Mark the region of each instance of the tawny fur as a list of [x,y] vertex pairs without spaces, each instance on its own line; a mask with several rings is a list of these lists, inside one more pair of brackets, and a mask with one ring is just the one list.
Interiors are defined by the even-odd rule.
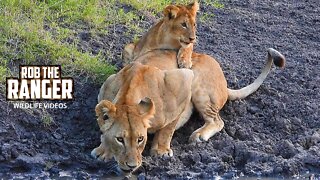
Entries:
[[[165,96],[169,93],[159,94],[163,96],[158,100],[151,99],[155,106],[155,117],[150,119],[147,126],[141,126],[146,123],[143,121],[135,121],[134,125],[125,121],[123,127],[121,125],[120,130],[128,131],[128,127],[135,126],[143,127],[138,132],[143,132],[156,133],[152,146],[151,153],[155,155],[167,155],[171,156],[173,152],[170,148],[170,142],[175,129],[177,129],[187,122],[192,112],[192,108],[196,108],[204,119],[205,123],[202,127],[193,132],[189,139],[192,142],[206,141],[223,128],[224,124],[219,114],[219,112],[229,98],[229,100],[241,99],[253,93],[263,82],[270,70],[273,60],[276,60],[276,65],[285,65],[285,58],[278,52],[272,49],[268,49],[268,59],[267,64],[260,75],[255,82],[239,90],[228,89],[226,80],[220,66],[214,58],[203,54],[192,53],[192,45],[182,47],[181,42],[181,37],[188,38],[190,35],[184,35],[182,31],[177,31],[174,27],[182,24],[178,20],[178,11],[182,14],[178,6],[169,6],[164,10],[165,17],[148,31],[146,35],[136,44],[130,44],[125,47],[123,53],[123,57],[128,63],[133,61],[156,67],[162,70],[173,70],[182,67],[192,67],[194,75],[190,92],[185,89],[175,91],[181,95],[191,93],[192,99],[187,103],[183,104],[179,111],[180,115],[165,119],[161,118],[167,115],[172,107]],[[125,78],[139,76],[141,75],[134,73],[125,75],[129,77],[124,78],[125,72],[132,67],[128,66],[117,74],[110,76],[102,86],[98,98],[100,104],[106,100],[111,101],[115,104],[122,102],[135,105],[140,103],[135,99],[136,95],[144,94],[144,92],[134,93],[122,90],[130,83],[132,87],[137,87],[141,85],[139,81],[127,81]],[[114,152],[114,147],[119,147],[114,144],[114,132],[105,127],[108,123],[102,119],[103,113],[97,113],[100,128],[103,133],[101,138],[102,144],[91,152],[95,156],[100,156],[101,159],[107,159],[113,156],[119,157]],[[122,168],[128,168],[124,162],[132,162],[133,157],[141,157],[141,151],[137,151],[131,152],[131,157],[128,155],[124,155],[122,160],[116,159]],[[143,87],[154,93],[158,93],[159,86],[155,84]],[[180,89],[182,82],[176,81],[172,84],[173,89]],[[163,103],[167,103],[167,111],[160,111],[158,110],[164,108]],[[195,12],[193,18],[189,19],[189,23],[195,21]],[[167,21],[170,17],[174,17],[176,21]],[[188,5],[194,9],[198,9],[193,5]],[[195,28],[189,32],[195,33]],[[139,113],[134,116],[139,118]],[[111,117],[111,123],[115,122]],[[124,114],[120,119],[125,117]],[[139,163],[139,159],[135,161]],[[182,83],[188,83],[187,81]]]
[[[161,70],[152,66],[143,65],[139,63],[134,63],[127,66],[114,76],[110,76],[107,81],[103,85],[99,94],[99,103],[96,107],[96,114],[98,117],[97,121],[103,134],[101,138],[101,145],[92,151],[92,155],[98,156],[102,159],[108,159],[114,156],[123,170],[133,170],[132,167],[137,167],[141,165],[141,154],[147,140],[147,133],[155,133],[154,141],[151,152],[155,155],[161,155],[166,154],[172,157],[172,151],[170,147],[170,142],[177,123],[180,118],[185,112],[190,113],[191,89],[192,80],[194,76],[192,71],[187,69],[183,69]],[[120,137],[124,139],[124,144],[118,144],[116,137]],[[143,137],[143,143],[138,142],[138,137]],[[187,91],[184,93],[180,92]]]
[[170,50],[174,50],[178,51],[177,60],[179,68],[192,68],[191,56],[193,49],[193,44],[196,39],[196,14],[199,9],[199,5],[197,1],[193,3],[185,6],[183,5],[170,5],[165,8],[163,12],[164,16],[160,21],[151,27],[148,31],[137,43],[133,43],[126,45],[122,54],[123,59],[126,65],[133,61],[140,56],[150,51],[155,50],[163,49]]
[[[155,100],[151,97],[156,107],[161,107],[166,109],[163,111],[156,110],[155,118],[150,121],[150,126],[140,131],[141,132],[156,133],[151,150],[151,154],[156,155],[167,155],[171,156],[174,154],[170,148],[170,142],[175,129],[179,128],[185,124],[190,117],[193,108],[195,108],[205,120],[205,124],[200,128],[193,132],[189,139],[192,142],[197,142],[206,141],[224,127],[224,123],[220,117],[219,112],[229,98],[231,100],[244,98],[257,90],[268,74],[274,59],[283,61],[277,64],[285,64],[285,59],[280,53],[273,49],[268,49],[268,54],[267,63],[260,75],[253,83],[239,90],[228,89],[226,80],[219,64],[216,60],[209,56],[204,54],[193,53],[192,57],[193,65],[192,69],[194,76],[191,81],[181,81],[177,80],[169,83],[175,91],[180,95],[191,93],[191,99],[189,103],[184,103],[180,109],[181,115],[172,117],[170,121],[164,121],[162,117],[171,114],[172,107],[168,101],[175,97],[166,98],[164,94],[172,94],[169,92],[159,92],[159,86],[154,85],[146,86],[146,90],[161,95],[160,99]],[[133,100],[135,96],[125,93],[121,93],[123,88],[127,86],[127,81],[124,80],[122,71],[126,71],[127,66],[117,74],[109,77],[103,85],[100,91],[98,100],[100,104],[106,99],[116,102],[123,98],[132,103],[137,104],[138,100]],[[157,50],[147,53],[135,60],[150,67],[156,67],[162,70],[176,70],[178,67],[176,61],[176,52],[168,50]],[[101,145],[93,151],[93,155],[99,155],[103,160],[111,151],[107,149],[111,147],[113,139],[104,144],[110,144],[103,150],[104,145]],[[187,83],[192,81],[191,90],[181,88],[182,84]],[[139,90],[139,94],[138,99],[144,96],[151,95]],[[141,76],[136,73],[132,73],[129,77]],[[102,130],[105,136],[109,136],[107,130]],[[137,83],[144,82],[139,80],[132,83]],[[164,103],[170,106],[165,108]],[[136,87],[139,85],[130,85]]]

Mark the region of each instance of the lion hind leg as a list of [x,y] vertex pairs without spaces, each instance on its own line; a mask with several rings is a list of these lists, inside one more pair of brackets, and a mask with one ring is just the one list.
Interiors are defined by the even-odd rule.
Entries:
[[205,124],[200,128],[193,132],[189,139],[189,142],[199,142],[206,141],[211,137],[222,130],[224,126],[224,123],[218,112],[219,112],[218,108],[217,108],[213,106],[209,106],[204,112],[200,112],[203,117],[205,121]]

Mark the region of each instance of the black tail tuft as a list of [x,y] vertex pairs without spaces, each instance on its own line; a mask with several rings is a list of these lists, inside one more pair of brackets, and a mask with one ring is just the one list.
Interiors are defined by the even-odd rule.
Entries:
[[286,60],[285,58],[281,53],[274,49],[270,48],[268,50],[268,56],[272,56],[270,57],[272,58],[275,65],[281,68],[284,68],[285,66]]

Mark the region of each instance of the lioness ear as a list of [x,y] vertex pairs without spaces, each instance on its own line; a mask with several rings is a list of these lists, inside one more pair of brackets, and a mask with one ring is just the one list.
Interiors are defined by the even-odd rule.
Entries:
[[168,17],[169,21],[171,19],[174,19],[176,17],[179,10],[179,9],[178,7],[173,5],[170,5],[166,7],[163,12],[165,17]]
[[199,4],[197,0],[195,0],[195,1],[187,6],[188,9],[191,10],[192,14],[196,15],[196,14],[199,10]]
[[[96,107],[95,109],[96,113],[96,115],[98,118],[97,120],[101,131],[103,132],[109,129],[113,123],[113,117],[115,117],[116,109],[115,105],[110,102],[111,101],[106,100],[102,100]],[[112,118],[109,118],[110,117]]]
[[139,104],[138,107],[139,105],[140,114],[142,115],[145,127],[150,127],[149,120],[154,117],[155,112],[155,108],[154,103],[150,98],[146,97],[147,98],[142,99]]

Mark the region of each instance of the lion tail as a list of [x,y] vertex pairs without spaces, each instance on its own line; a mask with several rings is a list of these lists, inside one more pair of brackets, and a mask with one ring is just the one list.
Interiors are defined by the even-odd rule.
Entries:
[[228,100],[233,100],[242,99],[246,97],[256,91],[260,86],[266,78],[271,68],[273,62],[277,67],[284,68],[285,66],[286,61],[284,56],[281,53],[274,49],[270,48],[267,50],[268,54],[267,59],[267,63],[263,69],[261,73],[255,81],[249,85],[238,90],[228,89]]

